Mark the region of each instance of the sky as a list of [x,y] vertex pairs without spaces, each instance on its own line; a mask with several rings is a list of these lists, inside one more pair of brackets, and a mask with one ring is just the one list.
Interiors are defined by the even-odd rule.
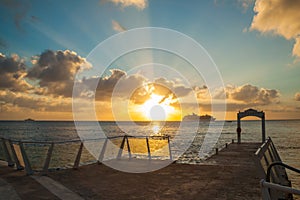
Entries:
[[[166,120],[179,120],[182,116],[194,112],[198,114],[211,114],[211,99],[218,99],[220,88],[210,89],[203,78],[196,76],[192,66],[184,60],[166,52],[160,51],[142,50],[125,55],[107,66],[104,74],[91,74],[76,80],[76,74],[91,71],[99,66],[89,59],[90,52],[109,37],[137,28],[150,27],[160,27],[181,32],[201,44],[216,64],[223,81],[227,105],[226,119],[231,120],[236,119],[236,112],[251,108],[266,111],[266,119],[300,119],[300,0],[294,0],[175,0],[130,0],[52,1],[0,0],[0,120],[22,120],[30,117],[39,120],[73,120],[72,108],[73,86],[77,80],[78,87],[82,89],[77,99],[82,108],[87,108],[91,99],[95,99],[96,119],[101,120],[150,120],[162,120],[157,113],[162,109]],[[152,65],[148,70],[147,66],[134,68],[151,60],[162,64]],[[160,72],[153,78],[147,76],[150,68]],[[88,110],[82,118],[89,120]],[[95,92],[90,88],[97,86]],[[220,119],[217,111],[214,115]],[[170,72],[175,68],[177,73]]]

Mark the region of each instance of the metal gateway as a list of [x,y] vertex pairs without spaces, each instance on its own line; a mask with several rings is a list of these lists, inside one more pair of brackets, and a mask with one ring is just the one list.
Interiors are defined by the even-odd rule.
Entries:
[[249,109],[242,112],[239,111],[237,114],[237,137],[238,143],[241,143],[241,119],[248,116],[255,116],[261,119],[262,121],[262,143],[264,143],[266,139],[265,132],[266,134],[265,127],[265,113],[262,111],[258,111],[253,109]]

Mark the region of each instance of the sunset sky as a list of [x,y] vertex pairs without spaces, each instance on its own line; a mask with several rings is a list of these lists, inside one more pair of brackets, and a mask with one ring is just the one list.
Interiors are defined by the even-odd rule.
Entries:
[[[0,4],[0,120],[22,120],[30,117],[39,120],[72,120],[72,91],[76,73],[90,70],[96,67],[87,58],[90,52],[101,42],[113,35],[131,29],[145,27],[161,27],[176,30],[192,38],[204,47],[217,65],[224,82],[227,101],[227,119],[236,119],[236,112],[252,107],[266,112],[267,119],[300,119],[300,0],[294,0],[172,0],[138,0],[44,1],[36,1],[2,0]],[[188,80],[192,80],[193,71],[186,71],[187,63],[164,52],[152,52],[142,51],[128,55],[127,59],[121,58],[107,67],[107,71],[100,77],[96,94],[97,116],[99,120],[113,120],[113,110],[117,110],[119,120],[129,120],[123,109],[124,99],[130,100],[125,111],[133,120],[145,120],[151,118],[161,120],[155,113],[155,109],[151,111],[147,110],[147,105],[161,104],[166,113],[165,120],[178,120],[183,115],[194,112],[200,114],[210,114],[209,99],[217,97],[217,90],[209,94],[204,80],[196,81],[189,85],[179,78],[167,73],[151,81],[137,72],[128,70],[134,67],[129,61],[137,57],[145,61],[150,54],[159,61],[172,60],[168,64],[175,68]],[[191,106],[186,108],[177,102],[180,97],[186,105],[193,95],[199,102],[199,110]],[[88,88],[99,75],[95,74],[80,80],[83,87]],[[117,84],[122,90],[114,103],[110,97]],[[88,98],[88,89],[84,95]],[[82,99],[82,105],[88,102]],[[134,91],[129,96],[128,91]]]

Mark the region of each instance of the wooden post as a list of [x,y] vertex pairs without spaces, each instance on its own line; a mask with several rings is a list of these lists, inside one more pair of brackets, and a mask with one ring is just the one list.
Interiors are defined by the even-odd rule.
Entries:
[[73,166],[73,169],[78,169],[80,161],[83,148],[83,142],[81,142],[77,155]]
[[54,146],[54,143],[51,143],[51,145],[48,149],[47,155],[46,158],[43,169],[42,173],[43,175],[47,174],[51,158]]
[[33,170],[32,169],[28,158],[26,153],[22,142],[19,142],[19,144],[21,152],[25,166],[25,168],[27,175],[31,175],[33,174]]
[[218,155],[218,148],[216,148],[216,155]]
[[149,143],[148,137],[146,137],[146,141],[148,153],[148,157],[150,161],[151,159],[151,153]]

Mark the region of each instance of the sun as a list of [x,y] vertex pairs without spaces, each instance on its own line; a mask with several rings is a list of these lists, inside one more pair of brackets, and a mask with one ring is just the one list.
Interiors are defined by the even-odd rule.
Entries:
[[181,118],[181,110],[180,105],[177,98],[174,93],[167,88],[161,85],[156,84],[153,84],[142,87],[144,88],[139,88],[133,93],[131,98],[130,113],[132,119],[138,121],[142,120],[145,121],[172,121],[177,120]]
[[141,112],[142,113],[146,116],[148,120],[157,121],[165,121],[169,115],[173,113],[174,111],[174,107],[171,106],[164,102],[161,102],[164,97],[156,94],[151,94],[150,98],[143,104],[139,108]]

